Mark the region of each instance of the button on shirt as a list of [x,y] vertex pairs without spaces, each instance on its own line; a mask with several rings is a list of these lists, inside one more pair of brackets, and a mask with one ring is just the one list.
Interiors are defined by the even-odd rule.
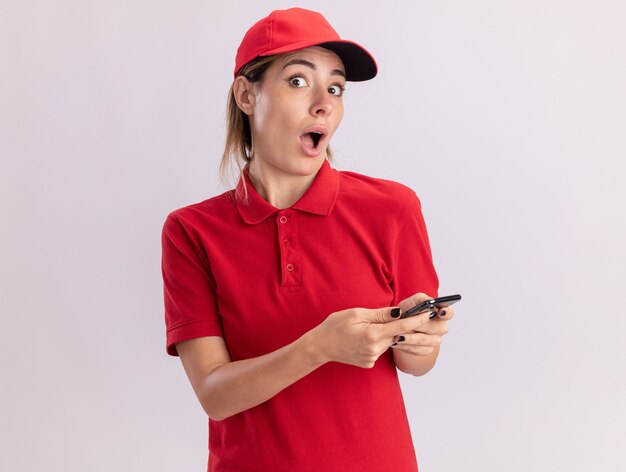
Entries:
[[[354,307],[373,308],[391,306],[419,291],[437,297],[438,283],[419,200],[413,191],[398,183],[335,170],[325,161],[308,191],[289,209],[277,209],[262,198],[247,179],[241,179],[236,189],[168,214],[162,232],[163,256],[162,262],[168,354],[177,355],[175,343],[203,336],[222,336],[233,361],[260,356],[289,344],[325,320],[330,313]],[[388,349],[370,370],[333,362],[327,363],[260,405],[220,421],[209,420],[209,470],[302,471],[417,471],[415,456],[392,353]],[[242,200],[246,186],[249,201]]]

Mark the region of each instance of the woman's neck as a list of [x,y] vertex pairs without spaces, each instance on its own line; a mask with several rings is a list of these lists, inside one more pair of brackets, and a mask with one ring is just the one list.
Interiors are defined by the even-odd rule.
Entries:
[[309,188],[315,179],[316,174],[308,175],[296,175],[288,174],[270,166],[259,165],[257,161],[253,160],[249,166],[248,173],[252,184],[261,197],[276,208],[280,209],[289,208],[300,199]]

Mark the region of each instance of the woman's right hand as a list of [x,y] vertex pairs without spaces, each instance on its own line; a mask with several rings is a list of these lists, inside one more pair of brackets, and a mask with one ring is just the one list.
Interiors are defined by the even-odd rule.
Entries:
[[313,336],[316,355],[320,364],[331,361],[353,365],[364,368],[369,368],[373,367],[378,357],[388,349],[394,342],[396,336],[413,331],[418,331],[421,326],[429,322],[430,312],[404,319],[399,319],[400,313],[399,308],[391,307],[374,309],[354,308],[332,313],[326,320],[308,333]]

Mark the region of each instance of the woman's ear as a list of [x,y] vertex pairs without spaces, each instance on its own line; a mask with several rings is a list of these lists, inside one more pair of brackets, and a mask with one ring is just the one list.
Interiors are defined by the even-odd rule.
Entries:
[[254,83],[251,82],[243,76],[237,76],[233,84],[233,94],[238,107],[248,116],[252,116],[254,111],[255,104]]

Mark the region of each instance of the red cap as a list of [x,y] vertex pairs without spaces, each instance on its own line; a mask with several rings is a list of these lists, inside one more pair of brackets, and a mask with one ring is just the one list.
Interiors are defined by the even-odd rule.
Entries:
[[300,8],[293,8],[285,10],[276,10],[253,25],[246,33],[237,51],[235,71],[235,76],[245,64],[260,56],[268,56],[296,51],[314,46],[320,46],[334,51],[342,60],[346,69],[346,79],[350,81],[364,81],[375,77],[377,73],[377,66],[373,57],[365,48],[354,42],[341,39],[338,34],[321,14],[313,11]]

